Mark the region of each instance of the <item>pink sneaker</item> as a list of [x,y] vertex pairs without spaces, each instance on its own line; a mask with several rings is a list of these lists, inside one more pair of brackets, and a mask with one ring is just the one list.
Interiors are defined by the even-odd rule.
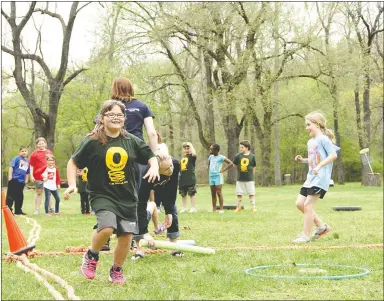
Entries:
[[83,257],[83,263],[82,261],[81,271],[84,276],[89,279],[91,279],[95,278],[96,274],[96,266],[98,262],[98,258],[97,260],[92,257],[91,258],[87,251]]
[[123,268],[121,267],[116,267],[112,266],[110,270],[110,272],[109,281],[110,281],[115,284],[124,284],[126,281],[126,279],[123,274]]
[[313,236],[315,239],[319,239],[322,236],[326,234],[331,231],[332,228],[329,225],[325,224],[324,224],[323,228],[316,228],[315,232],[314,232]]

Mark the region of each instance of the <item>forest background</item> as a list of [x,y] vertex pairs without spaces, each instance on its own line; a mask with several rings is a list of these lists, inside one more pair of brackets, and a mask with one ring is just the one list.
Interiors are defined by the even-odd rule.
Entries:
[[[28,146],[30,153],[35,149],[35,139],[41,135],[48,140],[48,148],[54,151],[61,174],[65,180],[67,161],[85,135],[92,130],[94,118],[103,102],[108,99],[112,80],[117,77],[126,77],[133,81],[137,98],[145,102],[156,115],[155,126],[164,138],[172,155],[177,158],[182,155],[181,142],[192,141],[197,151],[197,178],[200,185],[207,182],[207,160],[209,145],[215,142],[221,145],[221,153],[232,160],[238,151],[239,141],[249,139],[257,160],[256,183],[264,186],[284,184],[284,174],[290,174],[293,182],[304,182],[307,166],[293,162],[296,154],[306,155],[306,143],[309,137],[305,130],[304,116],[314,110],[321,110],[328,118],[328,127],[334,130],[337,144],[342,150],[335,164],[333,178],[336,183],[363,181],[370,169],[358,151],[369,147],[368,157],[374,172],[382,173],[383,163],[383,2],[155,2],[68,2],[65,9],[52,2],[40,2],[18,3],[2,2],[2,137],[1,152],[2,186],[6,186],[8,166],[22,144]],[[87,30],[96,37],[89,57],[85,60],[72,60],[74,48],[71,38],[77,29],[76,24],[84,22],[83,13],[91,9],[98,11],[97,17]],[[57,36],[61,38],[60,49],[56,64],[52,64],[47,46],[50,37],[46,35],[47,19],[54,19],[58,25]],[[229,169],[226,178],[227,183],[235,183],[236,169]],[[26,33],[26,28],[33,29],[35,34]],[[12,62],[11,67],[4,65],[5,60]]]

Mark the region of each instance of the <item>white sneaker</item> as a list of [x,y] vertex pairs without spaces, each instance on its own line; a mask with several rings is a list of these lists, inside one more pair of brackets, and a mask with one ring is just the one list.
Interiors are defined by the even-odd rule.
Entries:
[[197,209],[195,208],[191,208],[189,211],[189,213],[197,213]]
[[303,234],[300,235],[294,240],[291,242],[295,244],[306,243],[310,242],[310,239],[306,236]]
[[34,215],[39,215],[40,214],[40,210],[38,209],[37,208],[34,212]]
[[219,213],[222,214],[224,213],[224,210],[219,210]]
[[187,208],[182,208],[179,212],[179,213],[183,213],[187,212]]

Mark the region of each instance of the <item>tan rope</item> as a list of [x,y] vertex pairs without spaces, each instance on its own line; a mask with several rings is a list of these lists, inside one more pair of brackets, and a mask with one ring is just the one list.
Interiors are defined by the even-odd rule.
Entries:
[[[32,258],[39,256],[42,252],[28,252],[28,255],[23,254],[19,256],[18,255],[10,254],[6,256],[6,260],[10,262],[17,261],[17,267],[27,272],[34,274],[35,278],[42,283],[48,290],[51,295],[57,300],[65,300],[59,292],[55,290],[53,286],[46,281],[41,275],[45,277],[49,277],[53,279],[62,287],[67,291],[67,295],[70,300],[80,300],[80,298],[74,294],[74,290],[72,286],[68,285],[68,283],[58,276],[48,271],[41,268],[35,264],[30,263],[27,257]],[[28,240],[27,240],[30,245],[35,243],[38,239],[41,231],[41,226],[33,219],[25,217],[28,224],[33,223]],[[54,255],[58,255],[64,252],[48,252]]]
[[65,300],[61,294],[57,291],[56,291],[52,285],[51,285],[42,277],[36,272],[21,263],[21,261],[18,261],[17,263],[17,267],[18,267],[26,272],[31,273],[35,276],[34,277],[46,287],[51,295],[57,300]]
[[215,248],[215,250],[222,251],[230,251],[251,250],[299,250],[303,249],[307,250],[314,249],[335,249],[356,248],[383,248],[383,244],[361,244],[360,245],[356,245],[334,246],[307,246],[309,245],[303,246],[280,246],[274,247],[270,246],[266,246],[244,247],[222,248]]

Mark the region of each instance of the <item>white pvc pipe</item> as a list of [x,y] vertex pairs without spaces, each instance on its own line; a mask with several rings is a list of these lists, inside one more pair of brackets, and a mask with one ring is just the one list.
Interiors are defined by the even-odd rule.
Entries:
[[[154,248],[164,249],[173,250],[177,250],[194,253],[205,254],[215,254],[215,250],[210,248],[206,248],[202,247],[189,245],[176,242],[176,243],[166,241],[162,241],[154,240],[155,246],[154,244]],[[144,247],[148,247],[148,241],[142,239],[141,241],[140,239],[140,246]]]

